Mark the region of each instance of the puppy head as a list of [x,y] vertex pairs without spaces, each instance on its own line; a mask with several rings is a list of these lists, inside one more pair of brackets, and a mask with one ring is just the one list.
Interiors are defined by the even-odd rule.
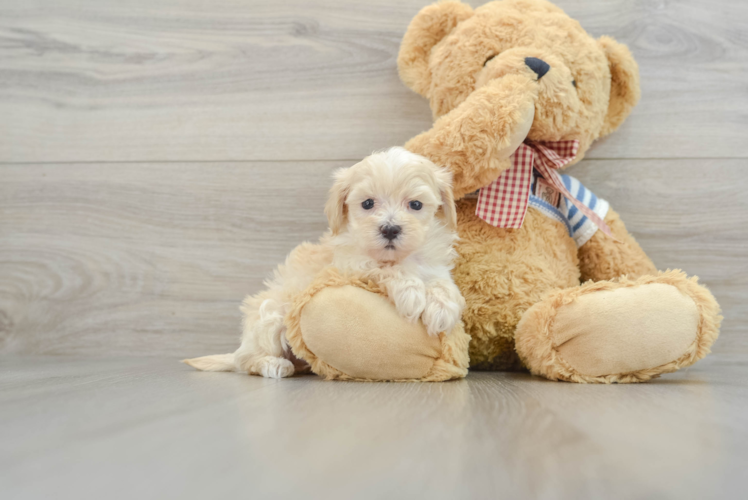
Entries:
[[399,147],[395,147],[383,152],[373,154],[352,167],[338,170],[325,209],[333,236],[348,232],[352,241],[371,257],[381,262],[397,262],[422,246],[430,230],[445,226],[454,231],[456,227],[456,214],[451,185],[451,174],[448,170],[438,167],[427,159]]

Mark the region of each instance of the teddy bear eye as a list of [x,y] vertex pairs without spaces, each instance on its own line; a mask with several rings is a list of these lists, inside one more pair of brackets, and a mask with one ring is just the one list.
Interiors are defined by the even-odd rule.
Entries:
[[363,202],[362,203],[362,208],[366,209],[364,210],[369,210],[373,208],[374,204],[374,200],[372,199],[368,199]]
[[420,210],[422,207],[422,202],[421,202],[417,200],[414,200],[409,203],[410,208],[414,210]]
[[572,80],[572,85],[576,88],[577,88],[577,84],[576,80]]
[[486,59],[486,60],[483,65],[485,67],[487,63],[497,56],[499,54],[495,54]]

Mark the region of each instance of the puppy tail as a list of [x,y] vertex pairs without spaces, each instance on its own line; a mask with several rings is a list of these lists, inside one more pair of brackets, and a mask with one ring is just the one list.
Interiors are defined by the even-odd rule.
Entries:
[[236,370],[234,353],[230,353],[228,354],[224,354],[214,355],[182,360],[181,362],[202,371],[224,372]]

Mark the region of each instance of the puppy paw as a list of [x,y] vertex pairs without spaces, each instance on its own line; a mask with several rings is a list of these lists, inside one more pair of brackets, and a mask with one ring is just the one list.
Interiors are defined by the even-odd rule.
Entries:
[[255,369],[256,368],[257,373],[267,378],[282,378],[289,377],[294,374],[294,364],[289,360],[284,358],[271,356],[267,356],[257,361]]
[[425,285],[421,280],[414,279],[390,281],[387,285],[387,290],[390,297],[394,303],[399,314],[411,322],[415,322],[422,314],[426,305]]
[[449,334],[455,326],[460,320],[462,312],[465,302],[456,287],[451,284],[446,285],[439,285],[428,288],[426,294],[426,306],[422,318],[423,322],[427,329],[428,334],[434,336],[438,335],[442,332]]

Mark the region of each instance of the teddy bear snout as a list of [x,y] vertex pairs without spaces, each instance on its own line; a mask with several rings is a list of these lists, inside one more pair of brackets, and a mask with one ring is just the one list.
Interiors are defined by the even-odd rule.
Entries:
[[525,64],[536,73],[538,81],[550,70],[550,65],[544,61],[538,58],[532,57],[526,57],[524,60]]

